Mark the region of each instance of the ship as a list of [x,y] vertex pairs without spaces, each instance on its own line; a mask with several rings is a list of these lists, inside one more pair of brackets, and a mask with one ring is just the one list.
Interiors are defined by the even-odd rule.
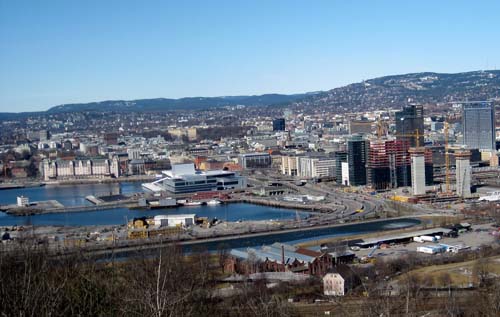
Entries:
[[183,206],[198,206],[202,205],[202,202],[198,201],[192,201],[188,202],[182,203]]
[[205,204],[212,206],[221,204],[221,202],[219,200],[213,199],[209,201]]

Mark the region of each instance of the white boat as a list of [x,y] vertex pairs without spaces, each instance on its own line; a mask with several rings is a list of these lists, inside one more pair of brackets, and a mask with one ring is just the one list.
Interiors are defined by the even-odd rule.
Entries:
[[500,192],[491,192],[490,194],[489,192],[487,196],[483,196],[478,199],[480,201],[489,201],[491,202],[500,200]]
[[202,203],[198,201],[190,201],[192,202],[187,202],[183,203],[183,206],[200,206]]
[[214,199],[213,199],[209,201],[208,200],[207,205],[218,205],[222,203],[218,200]]

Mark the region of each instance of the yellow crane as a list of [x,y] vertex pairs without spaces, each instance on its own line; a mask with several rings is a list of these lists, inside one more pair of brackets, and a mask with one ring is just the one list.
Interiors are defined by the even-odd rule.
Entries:
[[415,129],[415,132],[411,134],[395,134],[396,137],[414,137],[416,142],[415,143],[416,147],[420,147],[420,137],[424,135],[422,134],[420,134],[418,129]]
[[387,123],[388,122],[384,121],[379,117],[376,125],[377,135],[378,139],[380,139],[385,136],[387,135],[388,128]]

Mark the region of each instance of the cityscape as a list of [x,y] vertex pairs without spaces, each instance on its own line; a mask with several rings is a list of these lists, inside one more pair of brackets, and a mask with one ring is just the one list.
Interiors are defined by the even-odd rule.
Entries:
[[[0,76],[0,143],[0,313],[6,316],[132,316],[500,316],[500,69],[488,68],[440,68],[430,62],[420,69],[391,67],[389,61],[376,76],[353,79],[346,75],[338,85],[311,87],[307,78],[323,76],[321,72],[295,79],[304,89],[278,89],[273,76],[248,79],[249,90],[236,89],[240,82],[223,71],[201,84],[211,89],[205,96],[194,78],[191,94],[171,99],[184,92],[173,79],[137,77],[124,79],[122,91],[111,81],[88,85],[69,99],[44,84],[17,84],[18,78],[39,77],[37,68],[22,70],[18,47],[10,47],[0,54],[0,64],[25,73]],[[49,17],[48,9],[31,2],[25,9],[7,1],[1,4],[0,41],[5,47],[10,38],[31,43],[38,41],[62,41],[48,24],[29,36],[19,29],[27,14],[40,13],[40,19]],[[153,4],[157,11],[127,1],[120,9],[131,19],[136,9],[143,23],[147,12],[155,17],[170,16],[172,21],[151,20],[152,25],[174,34],[185,32],[186,42],[191,29],[180,31],[179,25],[186,27],[189,16],[179,4]],[[239,27],[222,9],[238,14],[241,5],[197,4],[208,11],[192,13],[202,21],[211,14]],[[165,96],[126,91],[129,79],[133,85],[170,86]],[[89,31],[93,22],[107,25],[97,13],[89,13],[91,4],[77,3],[84,15],[79,22]],[[274,9],[296,17],[306,17],[310,6],[302,3],[300,12],[287,12],[297,4],[271,2]],[[158,58],[150,51],[166,49],[154,44],[142,25],[135,31],[144,36],[144,58]],[[342,5],[322,2],[313,11],[327,21]],[[118,26],[112,33],[127,40],[137,35],[113,17]],[[86,76],[84,69],[63,67],[59,71],[76,81]],[[179,66],[179,85],[189,86],[190,67]],[[230,66],[234,59],[249,61],[225,46],[230,53],[219,62]],[[207,54],[224,55],[224,50],[200,40]],[[123,52],[130,74],[143,68]],[[75,37],[97,46],[100,40],[76,32]],[[187,44],[173,36],[171,50],[178,52]],[[54,3],[52,9],[76,16],[67,5]],[[50,22],[52,27],[77,27],[64,19]],[[196,30],[207,36],[225,36],[214,28]],[[254,3],[251,10],[260,20],[264,3]],[[498,34],[498,21],[490,20],[487,34]],[[92,3],[108,13],[117,9],[110,4]],[[297,29],[317,26],[289,25],[290,31],[278,30],[284,36]],[[62,52],[60,61],[45,57],[54,66],[66,63]],[[91,57],[78,53],[72,60],[90,61]],[[266,37],[260,25],[249,33]],[[199,55],[183,52],[177,62]],[[101,88],[114,94],[113,98],[100,97]],[[52,99],[36,96],[41,86]],[[302,62],[315,59],[312,53],[299,56]],[[287,45],[278,40],[271,47],[286,49]],[[400,10],[396,4],[382,4],[388,10]],[[298,34],[298,38],[312,42],[319,39]],[[219,95],[219,80],[229,86]],[[102,48],[102,68],[109,54]],[[491,56],[500,57],[496,43]],[[265,67],[252,60],[249,67]],[[376,46],[372,54],[387,50]],[[204,69],[196,69],[196,75],[204,76]],[[98,63],[88,65],[98,73]],[[445,31],[454,40],[454,30]],[[422,34],[433,33],[424,27]],[[449,13],[443,17],[454,21]],[[280,18],[277,23],[290,23]]]

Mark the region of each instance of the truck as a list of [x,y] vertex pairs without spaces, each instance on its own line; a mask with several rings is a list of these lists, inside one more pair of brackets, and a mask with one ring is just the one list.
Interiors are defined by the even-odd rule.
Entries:
[[426,241],[421,238],[422,237],[416,236],[418,237],[413,237],[413,241],[415,242],[422,243]]
[[429,236],[423,235],[425,236],[420,236],[421,239],[426,242],[435,242],[438,240],[433,236]]

